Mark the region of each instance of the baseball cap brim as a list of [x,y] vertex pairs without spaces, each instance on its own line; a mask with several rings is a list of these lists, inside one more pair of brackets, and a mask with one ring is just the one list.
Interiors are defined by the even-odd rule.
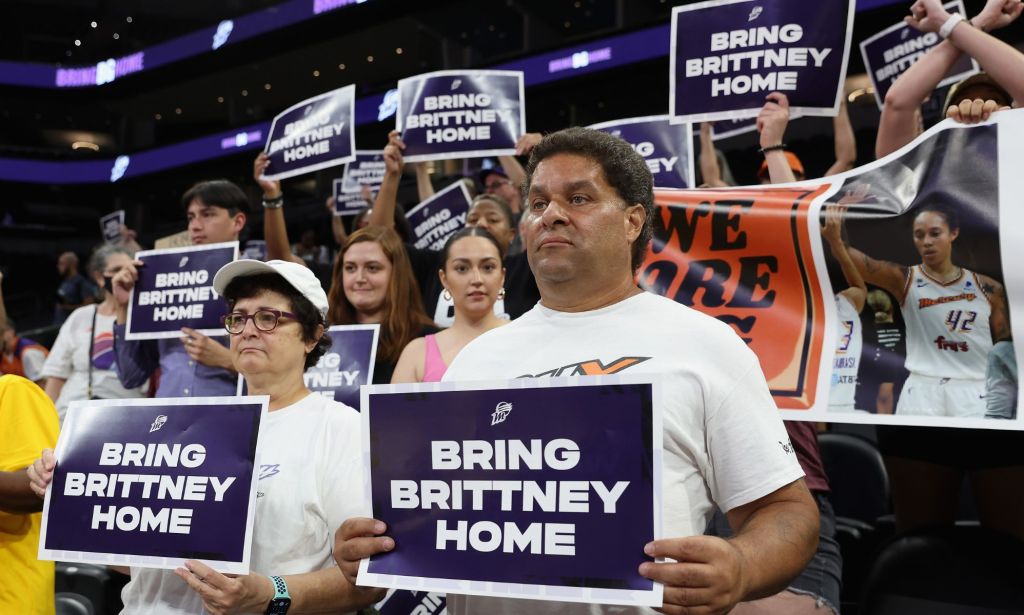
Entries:
[[325,293],[319,282],[310,270],[303,265],[279,260],[263,261],[248,259],[240,259],[227,264],[217,271],[213,280],[213,288],[218,294],[222,295],[231,281],[237,278],[261,274],[275,274],[280,276],[301,294],[310,301],[324,318],[328,310],[328,301]]

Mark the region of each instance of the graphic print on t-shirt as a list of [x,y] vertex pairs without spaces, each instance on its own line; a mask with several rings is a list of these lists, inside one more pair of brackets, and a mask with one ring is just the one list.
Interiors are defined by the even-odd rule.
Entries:
[[112,331],[104,331],[94,337],[92,355],[91,359],[95,369],[110,369],[115,360],[114,345],[114,339]]
[[629,356],[617,358],[605,364],[598,358],[586,360],[556,368],[536,374],[525,374],[517,377],[522,378],[597,375],[608,375],[617,373],[651,359],[652,357]]

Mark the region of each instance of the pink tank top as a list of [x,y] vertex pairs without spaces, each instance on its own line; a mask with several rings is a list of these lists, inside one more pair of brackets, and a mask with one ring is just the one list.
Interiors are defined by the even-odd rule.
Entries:
[[445,363],[436,341],[435,335],[427,335],[425,338],[425,357],[423,378],[422,382],[440,382],[448,367]]

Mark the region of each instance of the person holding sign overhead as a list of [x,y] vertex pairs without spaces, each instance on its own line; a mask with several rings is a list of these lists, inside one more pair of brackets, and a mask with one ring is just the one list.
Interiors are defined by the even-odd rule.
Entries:
[[391,383],[440,381],[450,363],[468,343],[490,330],[508,323],[494,313],[493,305],[503,295],[504,270],[502,266],[502,248],[490,233],[481,227],[467,227],[453,234],[446,243],[442,255],[444,266],[438,273],[441,282],[455,306],[454,324],[444,331],[412,340],[404,349],[391,379]]
[[973,77],[975,85],[965,105],[961,104],[955,109],[947,103],[948,111],[957,115],[985,117],[1002,106],[1009,106],[1013,100],[1024,100],[1024,55],[988,33],[1011,24],[1024,12],[1024,4],[1019,0],[988,0],[980,13],[967,21],[958,14],[950,15],[939,0],[920,0],[913,4],[905,21],[919,31],[939,33],[945,40],[931,49],[896,80],[887,92],[877,132],[875,151],[879,159],[911,142],[921,132],[920,103],[929,97],[963,53],[973,57],[987,73],[991,87]]
[[[117,303],[116,323],[114,327],[114,345],[122,385],[129,389],[139,386],[153,375],[159,366],[162,373],[156,397],[225,396],[235,394],[236,382],[230,354],[225,347],[226,341],[215,340],[189,328],[183,328],[181,340],[173,339],[127,341],[125,337],[128,304],[139,273],[135,264],[128,264],[113,279],[113,293]],[[236,241],[244,227],[249,210],[248,198],[240,188],[227,180],[212,180],[196,184],[183,195],[181,203],[186,214],[190,239],[194,245],[200,245]]]
[[[313,274],[303,265],[280,261],[237,260],[219,269],[213,281],[214,288],[229,304],[223,325],[229,334],[232,363],[245,378],[250,394],[269,396],[269,410],[259,448],[260,473],[253,531],[250,575],[227,576],[194,559],[176,570],[133,568],[132,579],[122,593],[126,613],[194,614],[209,613],[302,613],[357,610],[383,597],[383,591],[359,588],[349,584],[331,559],[331,532],[342,520],[362,510],[360,425],[358,414],[350,407],[309,391],[302,376],[330,348],[330,337],[325,335],[327,296]],[[41,496],[51,480],[56,461],[48,450],[29,472],[34,490]]]
[[[436,272],[443,267],[435,251],[418,249],[407,243],[405,247],[420,286],[426,311],[438,325],[447,326],[452,324],[454,317],[454,307],[446,300]],[[496,309],[514,319],[529,310],[539,298],[536,284],[524,252],[505,257],[503,264],[506,272],[504,300],[496,303]],[[510,205],[498,195],[490,193],[476,196],[467,214],[466,225],[484,227],[498,241],[506,255],[516,235],[516,220]],[[402,151],[405,146],[396,130],[389,133],[389,141],[384,150],[385,174],[371,213],[370,225],[392,226],[398,188],[405,162]]]
[[[446,372],[444,381],[631,373],[662,374],[664,388],[664,535],[673,537],[635,545],[651,558],[671,558],[672,562],[644,562],[638,572],[664,584],[664,613],[726,613],[740,601],[770,595],[784,588],[812,557],[818,534],[818,515],[755,355],[727,325],[687,307],[638,289],[634,275],[646,255],[653,232],[653,178],[643,158],[623,140],[596,130],[572,128],[548,135],[532,152],[528,168],[526,252],[541,292],[541,303],[515,322],[482,335],[464,348]],[[354,583],[361,558],[401,548],[387,534],[386,520],[355,518],[346,521],[336,534],[335,557],[346,576]],[[534,600],[529,602],[448,594],[449,613],[641,613],[641,609]],[[730,540],[701,535],[716,503],[725,511],[736,535]]]

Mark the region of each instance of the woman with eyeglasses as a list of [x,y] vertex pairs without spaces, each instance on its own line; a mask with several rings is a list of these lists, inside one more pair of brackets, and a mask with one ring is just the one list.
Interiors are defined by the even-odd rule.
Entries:
[[[327,297],[314,275],[305,266],[283,261],[238,260],[224,266],[214,277],[213,288],[227,300],[229,311],[223,322],[230,336],[230,351],[235,369],[245,377],[250,395],[269,395],[269,408],[258,452],[261,466],[275,469],[261,476],[254,520],[250,575],[226,576],[197,561],[189,560],[175,571],[134,567],[131,580],[122,593],[125,613],[198,614],[202,613],[269,612],[283,613],[279,587],[289,596],[288,613],[355,611],[383,597],[383,590],[357,588],[346,581],[332,559],[333,530],[363,509],[359,415],[352,408],[309,391],[302,376],[330,347],[330,337],[325,335]],[[28,470],[34,491],[42,496],[56,463],[50,450]],[[276,602],[274,611],[267,611],[272,599]]]
[[113,332],[117,305],[111,287],[111,280],[124,266],[131,263],[134,253],[128,247],[107,244],[97,248],[90,259],[89,270],[103,296],[102,303],[86,305],[75,310],[63,324],[52,348],[43,366],[41,374],[46,378],[45,392],[55,403],[61,422],[70,402],[77,400],[144,397],[148,388],[148,383],[129,389],[122,386],[118,377]]
[[494,305],[505,293],[503,286],[505,271],[502,265],[503,248],[486,229],[470,226],[457,231],[446,243],[442,253],[443,268],[437,272],[446,297],[453,301],[455,314],[453,326],[441,332],[412,340],[404,349],[391,379],[391,383],[416,382],[439,382],[454,357],[469,343],[484,333],[510,322],[494,314]]

